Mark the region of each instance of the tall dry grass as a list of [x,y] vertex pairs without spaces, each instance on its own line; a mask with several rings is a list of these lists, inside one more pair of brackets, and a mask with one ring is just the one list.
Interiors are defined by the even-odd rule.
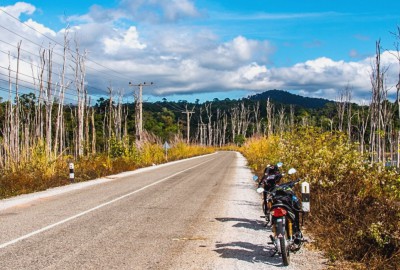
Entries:
[[328,258],[333,262],[344,260],[355,263],[349,266],[366,269],[400,269],[400,175],[393,169],[386,169],[379,165],[372,166],[367,162],[367,158],[359,153],[355,144],[349,144],[344,134],[325,132],[321,132],[317,129],[307,129],[277,137],[263,138],[248,140],[241,151],[248,159],[250,165],[260,174],[266,163],[284,162],[285,170],[294,166],[298,171],[298,176],[311,183],[311,207],[312,211],[306,224],[306,228],[317,238],[316,245],[325,251]]
[[[193,145],[187,145],[181,142],[172,143],[167,156],[161,144],[145,143],[140,145],[140,148],[134,145],[124,149],[121,143],[114,145],[109,154],[99,154],[82,158],[79,160],[73,161],[75,166],[75,182],[81,182],[125,171],[129,171],[155,164],[160,164],[169,161],[177,160],[211,153],[216,150],[211,147],[204,147]],[[0,199],[22,194],[44,190],[53,187],[65,185],[70,183],[69,176],[69,163],[73,158],[69,156],[61,156],[57,157],[47,156],[43,143],[30,149],[26,159],[22,159],[18,163],[14,163],[7,169],[0,170]]]

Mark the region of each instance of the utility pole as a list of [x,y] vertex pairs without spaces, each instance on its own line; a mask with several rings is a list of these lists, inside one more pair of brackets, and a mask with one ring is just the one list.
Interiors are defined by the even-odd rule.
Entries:
[[146,82],[137,84],[133,84],[129,81],[129,86],[137,86],[139,87],[139,91],[138,96],[134,95],[135,97],[136,102],[135,111],[135,120],[136,130],[135,134],[136,138],[138,141],[142,140],[143,124],[143,115],[142,102],[142,98],[143,86],[148,86],[153,85],[153,82],[147,83]]
[[187,144],[191,143],[190,142],[190,124],[191,114],[195,113],[194,112],[194,109],[195,107],[190,111],[189,112],[186,104],[185,109],[187,109],[183,112],[181,113],[186,113],[187,119]]

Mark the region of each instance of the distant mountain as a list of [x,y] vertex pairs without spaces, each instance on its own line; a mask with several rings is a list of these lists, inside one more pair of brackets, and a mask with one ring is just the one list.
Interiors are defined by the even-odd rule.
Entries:
[[289,93],[289,92],[282,90],[268,90],[268,91],[258,94],[253,95],[248,97],[248,99],[253,100],[257,100],[264,101],[268,99],[268,98],[272,101],[276,103],[289,104],[297,105],[305,108],[316,109],[324,107],[328,103],[334,102],[329,100],[320,98],[311,98]]

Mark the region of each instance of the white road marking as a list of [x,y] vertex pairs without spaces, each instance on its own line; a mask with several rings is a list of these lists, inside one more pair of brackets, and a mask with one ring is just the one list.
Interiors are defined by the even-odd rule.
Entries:
[[152,186],[156,185],[182,173],[197,167],[203,164],[211,161],[215,159],[215,158],[208,160],[194,166],[181,171],[171,175],[167,177],[157,181],[151,184],[129,193],[97,206],[75,215],[65,219],[53,224],[47,226],[15,239],[0,245],[0,250],[8,246],[38,234],[51,229],[57,226],[87,214],[103,207],[111,204],[127,197],[144,190]]

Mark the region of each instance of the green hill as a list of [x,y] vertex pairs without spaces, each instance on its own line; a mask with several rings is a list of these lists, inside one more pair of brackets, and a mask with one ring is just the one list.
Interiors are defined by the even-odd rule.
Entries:
[[251,100],[258,100],[263,101],[269,99],[274,103],[291,104],[306,108],[315,109],[322,108],[328,103],[334,102],[329,100],[320,98],[311,98],[289,93],[289,92],[281,90],[269,90],[262,93],[253,95],[248,97]]

